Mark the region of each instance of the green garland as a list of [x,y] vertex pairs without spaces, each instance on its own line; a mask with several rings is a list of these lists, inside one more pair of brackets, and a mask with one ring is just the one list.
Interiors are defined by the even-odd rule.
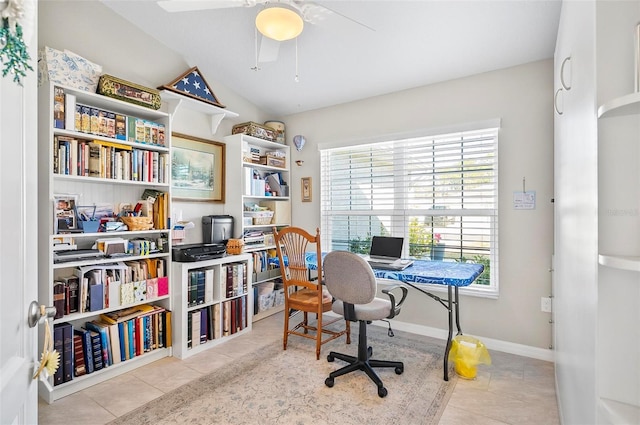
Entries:
[[13,73],[13,81],[22,86],[22,78],[26,76],[26,70],[34,71],[28,62],[31,58],[27,51],[27,48],[22,38],[23,36],[22,27],[17,23],[15,27],[15,36],[10,30],[9,22],[8,18],[3,18],[2,27],[0,30],[0,60],[5,66],[2,72],[2,76],[6,77],[9,73]]

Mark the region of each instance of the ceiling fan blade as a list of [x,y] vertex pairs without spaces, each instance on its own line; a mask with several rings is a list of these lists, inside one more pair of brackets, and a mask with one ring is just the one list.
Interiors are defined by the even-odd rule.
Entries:
[[326,9],[330,12],[342,17],[352,22],[365,28],[375,32],[376,30],[370,26],[364,23],[354,19],[341,13],[330,7],[326,6],[326,2],[321,4],[317,4],[309,2],[303,5],[302,8],[309,7],[318,7]]
[[277,60],[280,46],[280,42],[264,36],[262,36],[261,39],[260,48],[258,58],[258,62],[262,63],[267,62],[273,62]]
[[242,7],[252,7],[259,3],[263,3],[267,0],[161,0],[157,2],[159,6],[169,12],[182,12],[203,10]]

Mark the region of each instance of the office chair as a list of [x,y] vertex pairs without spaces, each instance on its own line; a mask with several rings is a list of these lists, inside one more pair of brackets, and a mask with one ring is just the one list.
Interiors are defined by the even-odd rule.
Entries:
[[[319,260],[317,266],[317,276],[322,277],[320,234],[317,228],[315,237],[301,228],[291,226],[280,230],[273,229],[277,254],[279,261],[285,296],[285,304],[283,349],[286,350],[289,335],[295,335],[316,340],[316,359],[320,358],[321,345],[346,334],[346,342],[350,345],[350,322],[345,319],[345,328],[337,332],[325,327],[343,319],[341,317],[324,320],[322,314],[330,311],[333,299],[330,293],[323,286],[320,278],[316,280],[310,280],[309,271],[306,261],[307,246],[315,244],[316,256]],[[289,322],[291,314],[297,310],[303,312],[303,320],[289,330]],[[315,313],[317,318],[316,326],[311,325],[308,319],[309,313]],[[329,336],[323,339],[323,335]],[[310,330],[314,334],[309,334]]]
[[[336,313],[343,315],[348,321],[359,321],[359,332],[358,353],[357,357],[345,354],[330,352],[327,357],[328,362],[333,362],[336,358],[348,362],[349,364],[331,373],[324,383],[329,387],[333,387],[335,378],[342,375],[358,370],[363,370],[377,386],[379,398],[387,396],[387,390],[373,368],[378,367],[389,367],[394,368],[396,374],[402,374],[404,370],[403,362],[378,360],[371,359],[373,349],[367,345],[367,324],[374,320],[392,319],[400,312],[400,308],[407,296],[408,289],[401,285],[393,285],[381,291],[387,295],[389,299],[376,298],[377,281],[369,264],[362,258],[354,253],[343,251],[335,251],[327,254],[324,260],[324,271],[325,283],[329,291],[335,299],[332,309]],[[396,303],[396,297],[390,292],[398,289],[402,291],[400,302]],[[388,335],[393,336],[391,327]]]

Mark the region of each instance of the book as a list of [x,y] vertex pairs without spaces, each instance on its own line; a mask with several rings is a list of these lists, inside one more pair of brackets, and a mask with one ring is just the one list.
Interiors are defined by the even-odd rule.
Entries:
[[136,351],[135,344],[136,346],[135,335],[135,328],[134,319],[132,319],[125,322],[127,326],[129,346],[129,357],[130,359],[135,357],[136,355]]
[[209,303],[213,302],[213,298],[214,290],[213,292],[214,276],[214,269],[208,269],[204,271],[205,277],[204,282],[205,280],[204,291],[204,302]]
[[57,325],[62,329],[63,346],[62,347],[62,361],[61,366],[63,370],[63,382],[67,382],[73,379],[74,362],[73,357],[74,353],[73,346],[73,326],[69,323],[65,322]]
[[68,276],[61,279],[64,283],[66,288],[69,290],[65,292],[66,298],[66,314],[77,313],[79,305],[78,303],[79,289],[79,280],[77,276]]
[[90,332],[83,328],[78,329],[74,329],[74,335],[80,336],[83,352],[84,361],[87,374],[93,373],[94,369],[93,349],[92,344],[91,336]]
[[89,311],[98,311],[103,309],[104,303],[104,284],[94,284],[89,286]]
[[54,86],[54,99],[53,116],[54,128],[65,129],[65,94],[64,89],[60,87]]
[[120,363],[122,360],[120,342],[120,336],[118,324],[112,324],[108,326],[111,346],[112,359],[112,363],[115,364]]
[[205,297],[205,272],[202,270],[200,270],[196,272],[197,279],[196,286],[196,304],[200,304],[204,303]]
[[85,362],[84,350],[82,337],[74,332],[73,339],[74,363],[74,376],[78,377],[86,374],[87,372]]
[[60,385],[64,382],[63,379],[63,340],[64,340],[62,328],[58,325],[54,325],[53,337],[54,345],[54,350],[58,352],[60,356],[60,363],[58,368],[54,374],[54,386]]
[[108,329],[107,324],[101,322],[95,321],[90,321],[85,323],[85,327],[88,329],[98,333],[100,335],[101,349],[102,360],[104,367],[109,367],[112,363],[110,351],[110,345]]
[[188,284],[187,291],[188,306],[192,306],[197,305],[197,283],[198,279],[196,271],[190,271],[188,275]]
[[104,313],[100,315],[101,320],[107,323],[112,324],[124,322],[139,316],[143,314],[152,312],[156,310],[155,306],[148,304],[142,304],[133,307],[117,311]]
[[214,328],[214,339],[219,339],[221,336],[221,325],[222,327],[221,321],[220,308],[220,304],[216,304],[213,306],[214,314],[213,324]]
[[164,341],[164,346],[168,348],[172,346],[172,322],[171,318],[173,313],[167,309],[163,314],[163,319],[164,319],[163,323]]
[[53,284],[53,304],[56,309],[56,312],[54,317],[55,319],[62,318],[65,313],[65,306],[66,302],[65,297],[65,289],[64,282],[60,281],[55,281]]
[[203,344],[207,342],[209,338],[208,337],[208,325],[209,321],[208,316],[208,310],[209,309],[205,308],[200,310],[200,344]]
[[200,345],[201,339],[200,341],[201,331],[201,314],[200,310],[196,310],[191,312],[191,320],[192,324],[191,328],[192,330],[191,334],[192,346],[193,347]]
[[76,112],[76,96],[67,92],[64,96],[65,103],[64,106],[64,128],[67,130],[76,131],[76,120],[75,116]]
[[88,330],[91,338],[92,353],[93,357],[94,365],[94,369],[95,371],[103,369],[105,366],[103,361],[102,346],[101,337],[99,332],[91,331],[93,330]]

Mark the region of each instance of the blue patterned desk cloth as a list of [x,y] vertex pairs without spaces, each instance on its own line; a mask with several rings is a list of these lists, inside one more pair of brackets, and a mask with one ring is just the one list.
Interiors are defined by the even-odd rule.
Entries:
[[[390,279],[413,284],[434,284],[455,286],[460,287],[469,285],[484,271],[484,266],[480,264],[438,261],[424,260],[414,260],[413,264],[404,270],[400,271],[377,269],[373,268],[376,278]],[[316,253],[308,252],[305,258],[309,268],[314,271],[317,267],[317,257]]]

